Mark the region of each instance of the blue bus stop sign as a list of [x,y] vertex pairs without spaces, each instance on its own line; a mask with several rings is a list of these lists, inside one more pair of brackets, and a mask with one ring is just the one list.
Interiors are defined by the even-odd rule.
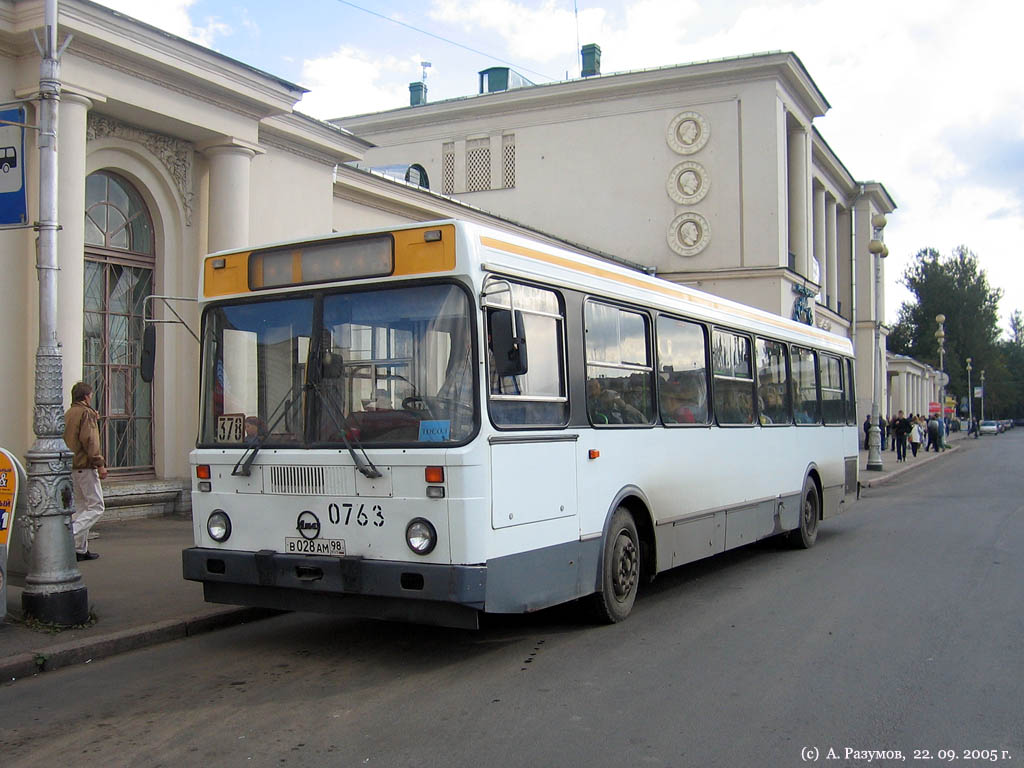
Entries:
[[0,110],[0,225],[26,225],[27,214],[24,163],[24,142],[26,110],[22,107]]

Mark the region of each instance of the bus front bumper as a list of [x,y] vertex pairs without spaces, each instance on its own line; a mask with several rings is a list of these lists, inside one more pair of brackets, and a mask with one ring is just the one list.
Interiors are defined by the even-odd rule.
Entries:
[[304,611],[471,628],[478,627],[478,614],[485,607],[487,567],[372,560],[355,557],[331,557],[283,554],[270,550],[251,552],[194,547],[183,550],[183,575],[185,579],[203,583],[205,599],[210,602]]

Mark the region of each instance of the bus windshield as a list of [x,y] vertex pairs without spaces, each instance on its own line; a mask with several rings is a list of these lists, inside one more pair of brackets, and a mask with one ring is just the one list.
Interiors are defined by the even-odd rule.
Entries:
[[448,444],[463,442],[473,434],[477,420],[469,301],[466,292],[449,283],[285,298],[211,307],[204,316],[203,414],[200,443],[206,445],[260,445],[284,447],[328,446],[350,442],[375,445]]

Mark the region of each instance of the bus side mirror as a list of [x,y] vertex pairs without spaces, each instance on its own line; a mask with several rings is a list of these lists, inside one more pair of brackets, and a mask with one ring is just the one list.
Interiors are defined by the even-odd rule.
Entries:
[[514,315],[510,310],[499,309],[490,311],[491,348],[494,358],[495,373],[499,376],[518,376],[527,373],[528,366],[527,355],[527,347],[522,312],[517,310]]
[[155,356],[156,348],[156,326],[152,323],[145,324],[141,353],[140,356],[140,375],[143,381],[147,383],[151,383],[154,377]]

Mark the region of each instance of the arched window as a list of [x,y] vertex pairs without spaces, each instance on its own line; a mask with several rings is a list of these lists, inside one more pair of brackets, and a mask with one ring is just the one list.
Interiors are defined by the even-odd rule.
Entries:
[[99,171],[86,178],[84,318],[84,378],[94,389],[93,404],[100,413],[100,431],[104,455],[111,469],[127,472],[151,472],[153,468],[151,385],[143,382],[138,372],[143,326],[143,302],[152,291],[155,256],[153,226],[146,204],[135,189],[126,179],[107,171]]

